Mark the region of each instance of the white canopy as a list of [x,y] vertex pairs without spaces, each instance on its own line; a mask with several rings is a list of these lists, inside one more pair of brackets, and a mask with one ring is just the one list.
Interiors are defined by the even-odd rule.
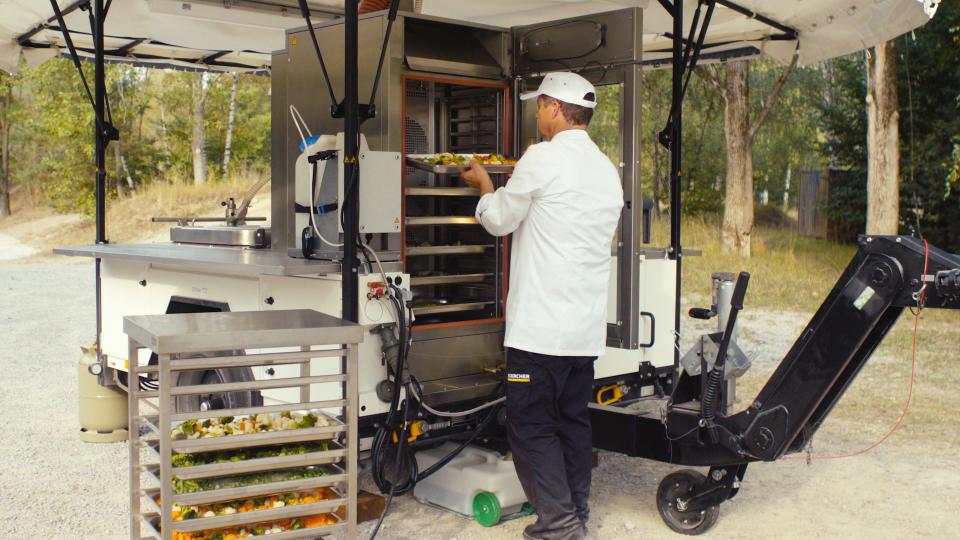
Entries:
[[[105,24],[105,41],[109,60],[204,69],[253,70],[268,68],[271,52],[284,47],[284,30],[305,25],[294,0],[113,0]],[[738,50],[749,47],[785,62],[799,49],[799,62],[808,64],[870,47],[922,26],[935,14],[939,0],[718,0],[705,44],[705,51]],[[423,14],[506,27],[580,16],[629,7],[644,7],[644,58],[648,60],[668,59],[671,40],[664,35],[672,31],[672,19],[662,4],[669,0],[484,0],[476,3],[464,0],[418,0]],[[14,72],[21,51],[32,66],[67,51],[49,0],[0,0],[0,68]],[[83,55],[93,54],[87,12],[77,8],[83,1],[59,0],[74,43]],[[343,12],[343,0],[309,0],[315,22],[336,17]],[[689,27],[698,0],[684,0],[685,28]],[[783,39],[789,32],[795,31],[796,39]]]

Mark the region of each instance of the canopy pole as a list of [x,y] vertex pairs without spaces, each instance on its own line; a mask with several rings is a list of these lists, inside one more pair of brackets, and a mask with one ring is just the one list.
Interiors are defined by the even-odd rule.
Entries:
[[682,113],[684,58],[683,51],[683,0],[673,0],[673,42],[672,65],[672,88],[670,150],[671,154],[670,187],[671,242],[669,257],[676,261],[675,278],[675,301],[674,368],[678,369],[680,358],[680,327],[682,268],[681,223],[681,186],[682,164],[681,158],[682,136]]
[[[96,245],[107,244],[105,224],[106,218],[105,210],[106,188],[106,148],[109,143],[110,135],[107,130],[105,109],[106,95],[104,54],[104,19],[106,14],[103,0],[93,0],[94,20],[94,105],[96,122],[94,122],[96,171],[95,184],[95,197]],[[97,337],[97,359],[102,368],[99,376],[101,385],[109,381],[102,351],[102,334],[103,330],[102,311],[102,287],[101,258],[98,257],[95,262]],[[127,384],[138,384],[138,381],[129,380]],[[130,358],[129,362],[136,362],[137,358]]]
[[345,183],[342,212],[346,213],[344,227],[342,276],[342,299],[343,319],[358,323],[358,240],[360,197],[360,181],[358,156],[360,135],[359,130],[358,77],[358,0],[345,0],[345,15],[344,36],[345,34],[344,63],[345,76],[344,117],[344,138],[343,175]]
[[[96,244],[107,244],[105,228],[106,151],[109,140],[105,131],[105,121],[95,123],[96,183],[95,187],[96,209]],[[106,119],[105,108],[106,92],[105,79],[103,23],[104,11],[104,0],[94,0],[94,22],[95,26],[94,45],[95,51],[94,98],[95,118],[100,119]]]

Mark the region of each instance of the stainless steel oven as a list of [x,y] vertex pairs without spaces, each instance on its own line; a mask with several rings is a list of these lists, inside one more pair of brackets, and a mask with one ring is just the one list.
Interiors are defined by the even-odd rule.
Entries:
[[[519,93],[537,85],[545,72],[575,69],[612,97],[614,135],[603,148],[620,169],[626,197],[622,220],[611,248],[616,259],[612,268],[608,347],[632,352],[612,361],[611,373],[634,371],[657,341],[659,364],[672,363],[673,300],[650,308],[657,298],[642,298],[641,289],[664,288],[645,277],[645,261],[655,260],[657,251],[642,246],[640,140],[641,34],[642,10],[626,9],[579,19],[505,29],[400,12],[392,33],[375,105],[377,114],[360,127],[370,149],[408,154],[450,152],[519,154],[538,139],[531,103],[517,100]],[[402,172],[402,231],[371,236],[371,246],[386,253],[397,253],[411,280],[416,319],[409,368],[439,402],[461,400],[489,392],[499,381],[491,372],[503,361],[504,302],[508,294],[509,240],[488,235],[473,217],[478,194],[464,185],[457,174],[439,174],[404,165]],[[286,49],[274,54],[274,185],[274,223],[287,223],[286,234],[276,231],[275,249],[286,249],[297,233],[286,216],[294,206],[290,169],[297,156],[298,134],[287,111],[292,104],[317,133],[338,133],[343,122],[330,116],[331,106],[307,29],[288,31]],[[381,12],[360,18],[359,88],[371,88],[387,21]],[[342,90],[342,25],[335,21],[314,27],[335,89]],[[499,186],[508,180],[507,175],[493,175]],[[361,183],[382,181],[362,174]],[[669,276],[667,269],[658,269],[656,275]]]

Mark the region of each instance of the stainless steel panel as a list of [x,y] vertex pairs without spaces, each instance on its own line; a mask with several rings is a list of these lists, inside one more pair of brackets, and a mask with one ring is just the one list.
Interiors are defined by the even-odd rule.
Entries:
[[409,365],[414,376],[423,383],[431,381],[482,374],[487,370],[496,368],[503,360],[503,325],[501,323],[439,328],[414,332],[414,342],[409,355]]
[[[514,76],[577,68],[593,65],[609,67],[613,65],[639,63],[641,59],[640,39],[642,26],[642,11],[639,7],[523,26],[512,27]],[[576,32],[572,26],[593,22],[602,26],[603,40],[598,46],[595,33],[589,32]],[[536,38],[538,45],[524,42],[534,37],[534,33],[540,34]],[[579,39],[585,42],[581,45],[571,42]],[[570,57],[570,50],[578,50],[574,57]],[[536,54],[528,54],[535,48]]]
[[499,79],[504,76],[502,71],[499,65],[494,66],[451,61],[439,59],[419,57],[410,55],[406,55],[406,61],[411,70],[449,74],[480,78]]
[[363,327],[359,325],[311,310],[282,310],[254,312],[223,312],[138,316],[124,317],[124,332],[133,339],[158,354],[165,354],[169,351],[184,352],[230,350],[279,346],[357,343],[363,341]]
[[[194,270],[222,274],[259,275],[278,275],[282,276],[303,275],[320,275],[340,272],[340,264],[328,261],[310,260],[290,258],[283,253],[272,251],[246,249],[234,247],[159,244],[112,244],[58,248],[54,249],[54,253],[62,255],[117,259],[134,260],[171,266],[181,270]],[[398,271],[400,265],[396,263],[384,263],[385,270]]]
[[621,116],[622,174],[624,204],[619,231],[620,251],[618,257],[617,328],[608,328],[608,346],[635,350],[639,345],[640,328],[639,289],[640,261],[637,252],[643,248],[641,216],[642,204],[641,174],[642,110],[641,98],[642,72],[639,63],[624,67],[623,76],[623,107]]
[[246,225],[242,226],[175,226],[170,229],[171,242],[213,245],[240,246],[261,248],[270,246],[270,228],[253,225]]

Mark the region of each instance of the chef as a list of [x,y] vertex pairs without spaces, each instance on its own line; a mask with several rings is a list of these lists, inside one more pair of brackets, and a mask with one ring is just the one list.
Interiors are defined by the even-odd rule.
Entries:
[[507,405],[507,434],[518,476],[529,501],[537,511],[538,520],[524,529],[524,539],[574,540],[584,538],[589,515],[588,500],[591,482],[592,438],[588,409],[594,376],[593,362],[604,351],[612,239],[621,215],[623,194],[618,170],[589,137],[587,129],[596,105],[596,91],[590,82],[573,72],[547,73],[537,91],[521,94],[521,100],[537,99],[536,121],[544,141],[530,146],[516,165],[506,185],[496,190],[487,172],[474,161],[461,177],[481,193],[475,216],[489,233],[498,237],[513,234],[506,315]]

